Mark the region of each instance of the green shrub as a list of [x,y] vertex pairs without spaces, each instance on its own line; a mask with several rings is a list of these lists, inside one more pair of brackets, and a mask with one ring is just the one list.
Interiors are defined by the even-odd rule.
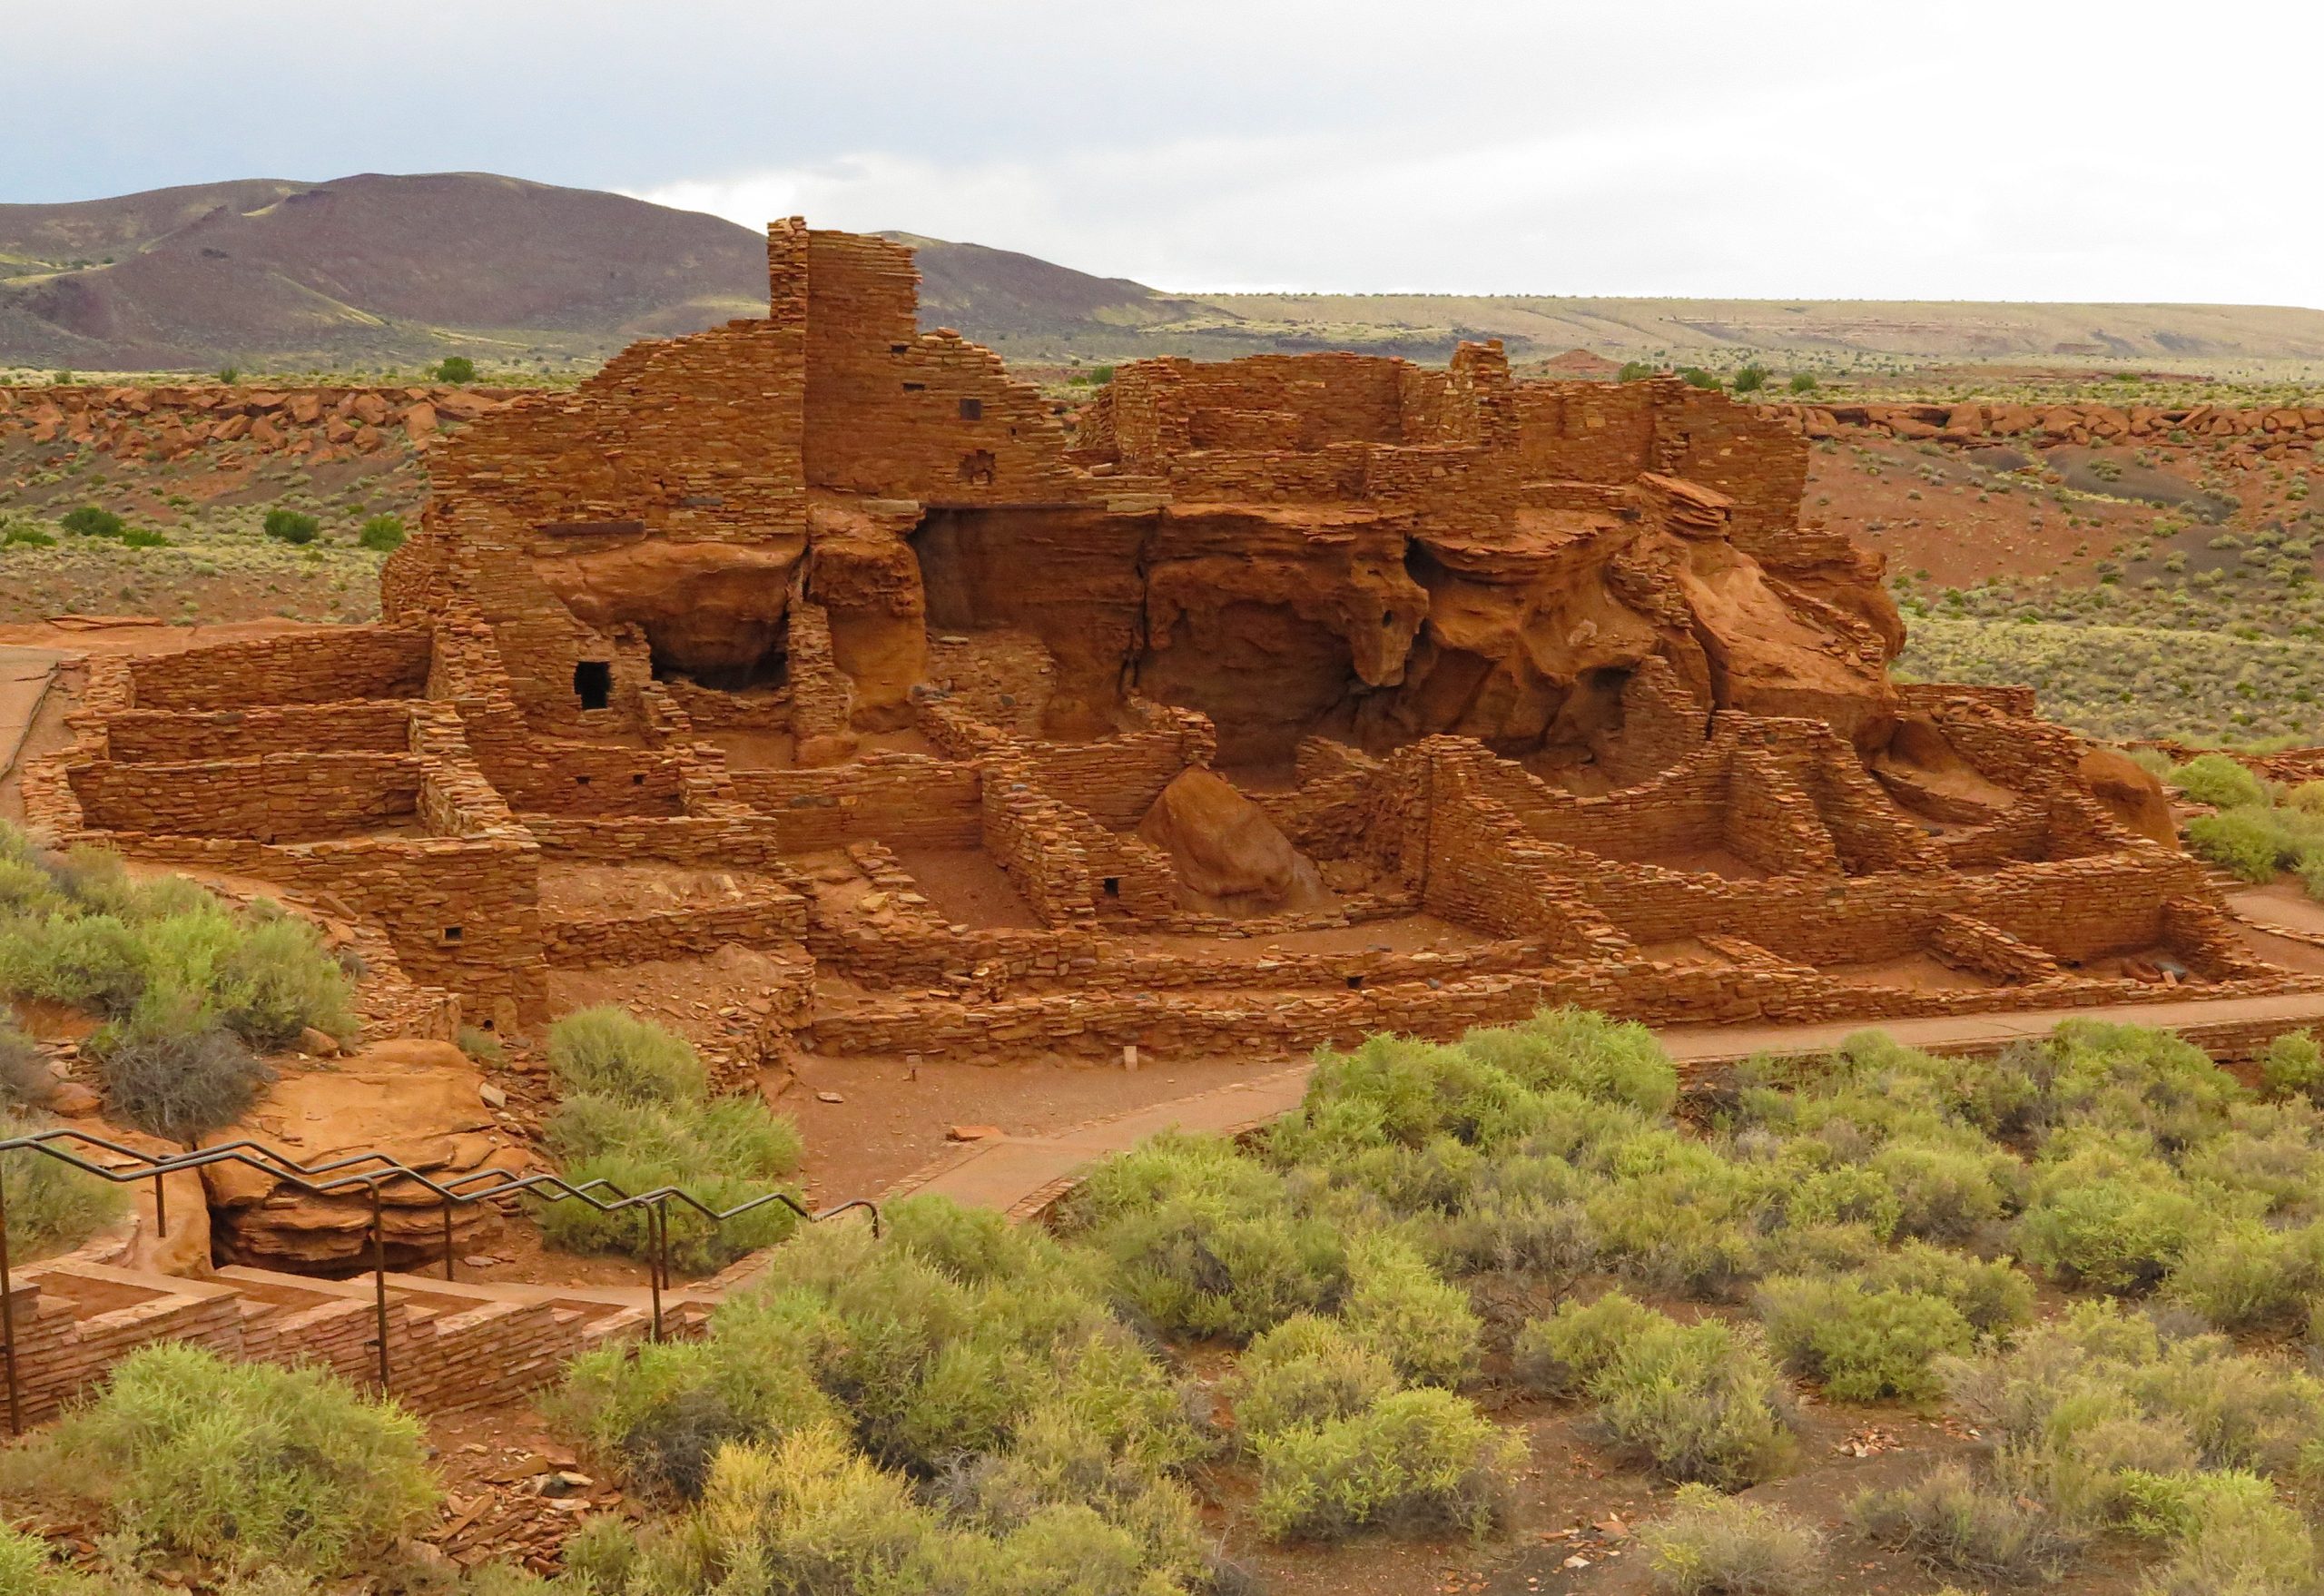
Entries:
[[574,1361],[548,1407],[554,1423],[635,1486],[692,1499],[700,1496],[719,1448],[731,1442],[773,1443],[805,1427],[835,1422],[841,1414],[798,1354],[763,1337],[754,1338],[745,1356],[732,1339],[601,1346]]
[[0,1112],[46,1106],[53,1094],[54,1079],[42,1052],[15,1025],[12,1015],[0,1009]]
[[1521,1332],[1515,1354],[1520,1370],[1544,1390],[1577,1385],[1598,1404],[1598,1415],[1617,1442],[1675,1482],[1699,1481],[1732,1490],[1768,1477],[1780,1467],[1793,1450],[1788,1426],[1778,1410],[1782,1384],[1752,1333],[1714,1319],[1687,1326],[1614,1292],[1586,1307],[1571,1304]]
[[131,527],[121,533],[121,540],[124,547],[133,548],[171,547],[171,541],[164,534],[146,528]]
[[0,547],[53,547],[56,546],[56,537],[35,527],[22,525],[9,525],[0,530]]
[[393,1404],[370,1402],[319,1368],[227,1362],[194,1345],[170,1344],[142,1348],[116,1365],[100,1396],[62,1423],[53,1443],[73,1484],[103,1502],[128,1533],[162,1550],[212,1557],[243,1569],[275,1562],[323,1576],[371,1566],[379,1552],[430,1514],[437,1497],[419,1424]]
[[2102,1177],[2059,1187],[2030,1207],[2018,1224],[2018,1240],[2027,1262],[2061,1283],[2112,1291],[2141,1290],[2158,1283],[2178,1260],[2207,1217],[2204,1203],[2181,1187],[2165,1166],[2154,1165],[2149,1177]]
[[279,506],[266,512],[262,521],[262,530],[268,538],[296,546],[313,544],[320,532],[320,522],[316,517]]
[[2139,1505],[2133,1525],[2173,1542],[2174,1553],[2143,1589],[2153,1596],[2306,1596],[2319,1587],[2313,1532],[2299,1512],[2280,1500],[2269,1483],[2247,1473],[2230,1473],[2136,1476],[2131,1487]]
[[1588,1304],[1566,1303],[1551,1318],[1528,1321],[1512,1345],[1512,1365],[1520,1379],[1536,1390],[1552,1396],[1574,1396],[1617,1360],[1623,1347],[1655,1325],[1660,1315],[1618,1289],[1607,1293]]
[[472,360],[468,357],[456,355],[444,358],[434,369],[434,379],[438,382],[449,384],[463,384],[475,380],[476,369]]
[[2034,1282],[2006,1259],[1985,1261],[1915,1241],[1875,1257],[1861,1272],[1861,1282],[1869,1289],[1921,1292],[1950,1303],[1980,1335],[1999,1336],[2031,1322],[2035,1303]]
[[111,1117],[184,1146],[241,1118],[276,1073],[229,1030],[185,1013],[108,1030],[91,1040],[98,1047],[98,1069]]
[[1363,1412],[1399,1387],[1396,1371],[1388,1360],[1334,1321],[1312,1315],[1298,1315],[1255,1337],[1239,1361],[1234,1383],[1234,1409],[1237,1430],[1250,1440],[1298,1428],[1312,1428]]
[[1699,1483],[1681,1486],[1670,1512],[1639,1532],[1655,1589],[1668,1596],[1797,1596],[1816,1581],[1823,1565],[1823,1537],[1817,1530],[1780,1508],[1728,1498]]
[[1416,1383],[1458,1386],[1476,1373],[1481,1327],[1464,1292],[1440,1279],[1411,1245],[1384,1236],[1361,1238],[1349,1253],[1349,1289],[1341,1311],[1343,1321],[1358,1340],[1387,1358],[1401,1377]]
[[2314,1102],[2324,1101],[2324,1051],[2309,1030],[2288,1032],[2274,1039],[2261,1056],[2261,1083],[2263,1091],[2272,1098],[2300,1098]]
[[2254,1218],[2221,1223],[2203,1231],[2184,1250],[2164,1281],[2163,1295],[2171,1301],[2196,1314],[2217,1330],[2247,1332],[2295,1322],[2304,1312],[2307,1298],[2318,1285],[2315,1238],[2272,1229]]
[[137,1011],[190,1015],[194,1023],[221,1025],[261,1050],[276,1050],[295,1042],[308,1027],[339,1037],[351,1037],[358,1028],[351,1008],[351,983],[311,923],[278,912],[231,913],[213,901],[152,921],[137,929],[146,982]]
[[505,1061],[506,1052],[499,1039],[491,1032],[471,1025],[462,1025],[457,1034],[457,1044],[464,1055],[475,1062],[495,1068]]
[[0,926],[0,990],[20,997],[44,1000],[105,1013],[123,1013],[133,1004],[144,989],[144,961],[137,939],[119,919],[109,914],[75,915],[60,911],[37,920],[27,918]]
[[1769,375],[1766,369],[1756,364],[1748,364],[1736,371],[1729,384],[1731,390],[1738,394],[1757,391],[1766,387]]
[[609,1005],[578,1010],[556,1021],[547,1033],[547,1049],[550,1069],[562,1093],[602,1098],[626,1104],[666,1106],[701,1101],[707,1093],[707,1072],[691,1043],[675,1032]]
[[2027,1584],[2057,1579],[2079,1554],[2084,1539],[2057,1517],[1977,1480],[1963,1463],[1947,1459],[1915,1484],[1890,1491],[1866,1492],[1850,1504],[1850,1516],[1866,1538],[1895,1550],[1909,1552],[1929,1566],[1995,1584]]
[[1774,1355],[1792,1373],[1817,1383],[1837,1400],[1868,1403],[1887,1396],[1917,1403],[1935,1397],[1943,1386],[1931,1364],[1938,1356],[1965,1355],[1973,1349],[1976,1333],[1959,1310],[1941,1297],[1918,1291],[1869,1288],[1858,1280],[1787,1276],[1761,1283],[1757,1304]]
[[66,531],[78,536],[111,538],[119,538],[125,529],[125,524],[119,516],[95,506],[79,507],[63,516],[60,523]]
[[[674,1187],[711,1209],[727,1210],[776,1191],[798,1167],[803,1145],[794,1126],[773,1115],[760,1098],[743,1098],[667,1106],[583,1094],[567,1097],[544,1128],[544,1138],[558,1155],[565,1177],[578,1187],[603,1180],[626,1197]],[[775,1202],[715,1224],[686,1204],[672,1201],[665,1209],[669,1256],[675,1268],[704,1274],[788,1236],[797,1221],[788,1207]],[[544,1235],[554,1246],[578,1252],[615,1251],[644,1257],[651,1252],[648,1214],[643,1207],[604,1212],[579,1199],[545,1201],[537,1210]]]
[[1819,382],[1814,374],[1807,372],[1797,372],[1790,378],[1787,385],[1788,391],[1794,394],[1805,394],[1816,392]]
[[2324,1447],[2324,1383],[2280,1359],[2240,1354],[2224,1335],[2193,1335],[2163,1344],[2152,1322],[2105,1300],[2075,1305],[2063,1318],[2024,1330],[2010,1347],[1971,1360],[1946,1360],[1940,1370],[1955,1402],[2007,1449],[2075,1452],[2077,1437],[2105,1419],[2144,1419],[2177,1427],[2202,1466],[2279,1473],[2303,1469],[2312,1448]]
[[2279,870],[2295,867],[2319,846],[2312,822],[2295,826],[2286,823],[2290,812],[2249,805],[2196,817],[2187,823],[2186,833],[2192,852],[2242,880],[2262,884],[2272,881]]
[[[122,1188],[39,1153],[22,1149],[0,1155],[0,1187],[4,1187],[12,1257],[18,1263],[74,1250],[113,1223],[126,1209],[127,1202]],[[30,1133],[34,1127],[29,1122],[0,1112],[0,1140]]]
[[1111,1264],[1114,1292],[1133,1310],[1167,1334],[1245,1340],[1297,1314],[1326,1308],[1337,1301],[1347,1283],[1346,1238],[1341,1228],[1321,1211],[1294,1212],[1281,1175],[1243,1154],[1225,1139],[1165,1135],[1099,1165],[1066,1200],[1066,1223]]
[[375,552],[391,552],[403,545],[407,536],[404,522],[399,515],[385,513],[367,518],[359,528],[357,542],[359,547]]
[[1868,1167],[1882,1178],[1895,1200],[1894,1233],[1905,1236],[1947,1241],[1961,1241],[2003,1215],[2009,1199],[2003,1175],[2013,1162],[2004,1155],[1901,1138],[1886,1144],[1868,1160]]
[[16,1531],[0,1522],[0,1591],[11,1596],[75,1596],[80,1582],[52,1561],[48,1543],[38,1537]]
[[1415,1389],[1385,1395],[1360,1413],[1311,1428],[1289,1428],[1256,1440],[1261,1481],[1255,1514],[1264,1532],[1276,1540],[1337,1541],[1366,1526],[1423,1533],[1451,1528],[1481,1538],[1503,1522],[1524,1453],[1522,1442],[1502,1433],[1464,1399],[1441,1390]]
[[2266,806],[2270,797],[2265,784],[2258,775],[2230,754],[2203,754],[2175,768],[2167,780],[2191,801],[2223,810],[2245,806]]
[[1499,1069],[1534,1091],[1563,1087],[1595,1100],[1626,1104],[1652,1118],[1668,1113],[1677,1096],[1677,1069],[1650,1030],[1638,1023],[1611,1020],[1600,1014],[1569,1006],[1542,1011],[1515,1026],[1472,1030],[1462,1039],[1461,1049]]
[[1584,1203],[1604,1264],[1657,1288],[1702,1299],[1722,1298],[1759,1272],[1760,1242],[1781,1195],[1778,1178],[1769,1168],[1744,1165],[1669,1131],[1633,1139],[1613,1152],[1620,1179],[1598,1187]]

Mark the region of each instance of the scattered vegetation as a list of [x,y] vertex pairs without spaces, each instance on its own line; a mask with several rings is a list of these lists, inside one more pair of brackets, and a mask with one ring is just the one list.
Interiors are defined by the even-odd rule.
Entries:
[[287,1046],[310,1027],[340,1038],[354,1033],[350,978],[311,925],[263,902],[237,910],[182,876],[132,882],[116,856],[85,848],[57,855],[34,847],[19,832],[0,827],[0,994],[64,1002],[102,1015],[108,1022],[84,1045],[99,1064],[115,1115],[154,1133],[184,1140],[239,1115],[269,1074],[252,1053]]
[[389,553],[402,546],[406,539],[406,527],[401,517],[391,512],[367,517],[359,529],[357,539],[359,547],[377,552]]
[[1823,1536],[1810,1526],[1780,1509],[1737,1501],[1703,1485],[1682,1487],[1669,1513],[1644,1529],[1640,1539],[1657,1590],[1669,1596],[1796,1596],[1810,1589],[1821,1566]]
[[305,546],[314,543],[320,531],[320,520],[315,516],[286,507],[278,507],[266,512],[262,523],[263,535],[271,539],[296,546]]
[[[551,1029],[547,1040],[548,1061],[564,1098],[543,1133],[575,1186],[601,1181],[625,1196],[675,1187],[711,1208],[723,1210],[771,1196],[797,1169],[803,1148],[794,1126],[773,1115],[758,1096],[712,1099],[703,1062],[684,1038],[610,1007],[570,1014]],[[666,1208],[670,1256],[676,1267],[703,1274],[787,1236],[795,1219],[788,1207],[773,1201],[716,1226],[689,1206],[673,1201]],[[633,1208],[607,1214],[578,1200],[543,1203],[538,1214],[545,1233],[554,1244],[576,1251],[618,1251],[643,1257],[652,1250],[647,1209]]]
[[325,1577],[361,1569],[431,1511],[437,1500],[419,1424],[393,1405],[367,1400],[320,1370],[227,1361],[192,1345],[166,1344],[141,1349],[115,1367],[96,1401],[67,1418],[42,1444],[55,1464],[55,1480],[104,1504],[119,1532],[160,1552],[197,1554],[244,1571],[271,1563]]
[[[74,1250],[113,1223],[127,1207],[121,1188],[37,1152],[20,1150],[0,1154],[0,1197],[5,1197],[12,1262],[19,1264]],[[26,1134],[35,1127],[26,1119],[0,1112],[0,1140]]]

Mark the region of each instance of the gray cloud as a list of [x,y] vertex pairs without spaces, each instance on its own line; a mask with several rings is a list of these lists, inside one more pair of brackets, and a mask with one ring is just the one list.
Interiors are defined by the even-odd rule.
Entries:
[[2324,34],[2313,7],[2246,2],[2205,28],[2181,5],[1892,5],[1667,0],[1661,5],[1147,0],[775,5],[419,0],[366,13],[230,0],[100,0],[9,17],[0,87],[12,112],[0,200],[54,201],[235,176],[473,169],[635,192],[756,222],[800,210],[822,223],[966,237],[1170,287],[1952,298],[2324,301],[2324,220],[2307,196],[2316,153],[2306,78]]

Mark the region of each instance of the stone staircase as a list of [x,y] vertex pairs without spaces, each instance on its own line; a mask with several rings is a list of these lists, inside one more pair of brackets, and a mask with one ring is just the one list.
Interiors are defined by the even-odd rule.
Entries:
[[[371,1276],[336,1281],[231,1266],[203,1277],[179,1277],[119,1266],[132,1241],[117,1233],[70,1255],[18,1268],[13,1274],[10,1305],[16,1335],[18,1391],[25,1424],[44,1423],[138,1348],[171,1340],[193,1344],[237,1360],[319,1364],[351,1382],[376,1389],[379,1383],[379,1302]],[[413,1411],[438,1416],[511,1401],[551,1383],[569,1359],[605,1343],[643,1338],[652,1325],[647,1288],[466,1283],[389,1273],[385,1278],[388,1392]],[[715,1293],[682,1289],[663,1295],[665,1333],[689,1334],[699,1329]]]

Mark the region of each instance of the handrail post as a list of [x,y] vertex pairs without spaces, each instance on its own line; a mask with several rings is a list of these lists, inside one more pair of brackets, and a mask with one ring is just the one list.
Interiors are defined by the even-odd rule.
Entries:
[[6,1398],[11,1436],[23,1434],[23,1414],[12,1278],[8,1245],[5,1186],[5,1155],[0,1153],[0,1350],[5,1352]]
[[378,1340],[378,1371],[381,1395],[390,1394],[390,1374],[389,1343],[389,1317],[385,1277],[385,1246],[379,1182],[376,1178],[369,1183],[370,1218],[375,1289],[375,1312]]
[[454,1242],[452,1211],[453,1202],[448,1197],[442,1207],[442,1223],[444,1251],[444,1277],[448,1282],[455,1280],[454,1265]]
[[666,1198],[658,1200],[647,1212],[649,1233],[652,1238],[652,1255],[649,1260],[649,1277],[652,1309],[651,1336],[657,1344],[665,1339],[663,1306],[664,1276],[666,1266]]
[[157,1171],[153,1177],[153,1192],[156,1213],[156,1239],[166,1239],[168,1229],[164,1175]]

